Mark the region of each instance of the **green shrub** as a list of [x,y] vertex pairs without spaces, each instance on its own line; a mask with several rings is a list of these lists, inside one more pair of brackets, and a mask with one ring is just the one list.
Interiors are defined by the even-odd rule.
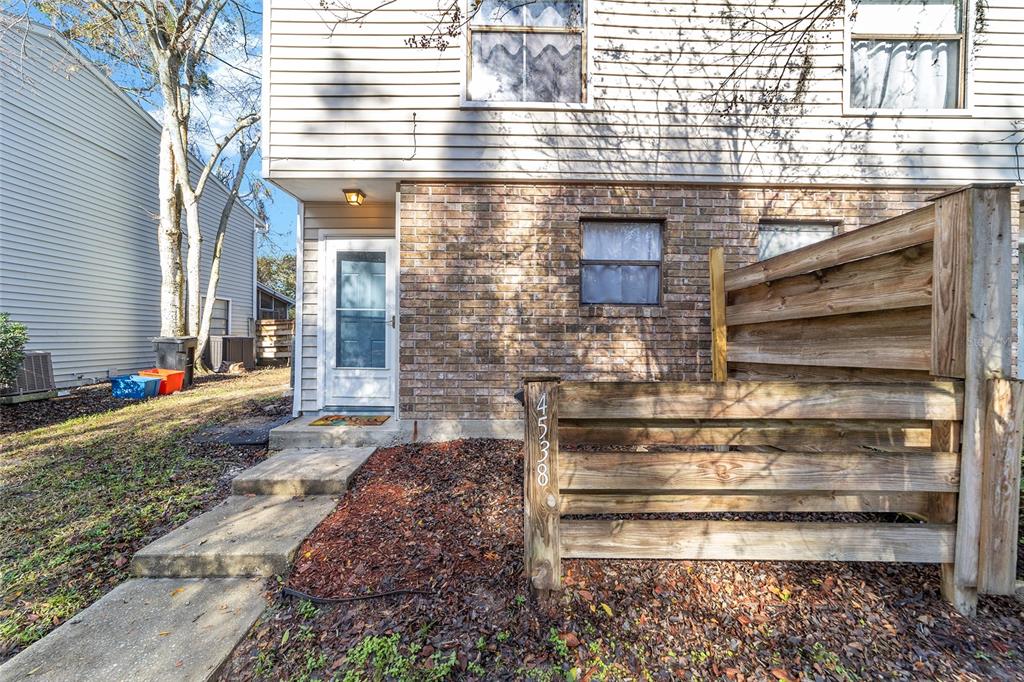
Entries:
[[11,320],[8,313],[0,313],[0,386],[11,386],[15,381],[24,356],[24,347],[28,340],[27,329],[25,325]]

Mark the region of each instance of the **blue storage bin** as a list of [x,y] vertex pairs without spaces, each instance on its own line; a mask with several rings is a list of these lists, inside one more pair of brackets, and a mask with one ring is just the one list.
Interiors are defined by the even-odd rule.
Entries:
[[161,382],[161,378],[135,375],[119,375],[111,378],[112,390],[113,397],[125,399],[139,399],[156,396]]

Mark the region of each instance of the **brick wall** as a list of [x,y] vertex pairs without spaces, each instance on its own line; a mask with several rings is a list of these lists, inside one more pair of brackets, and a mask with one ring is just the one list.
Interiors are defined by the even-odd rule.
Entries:
[[[783,189],[700,186],[509,185],[405,183],[401,188],[400,411],[402,418],[519,418],[520,410],[512,395],[524,374],[551,373],[572,380],[706,380],[710,378],[707,252],[711,246],[725,246],[728,270],[755,260],[758,222],[763,218],[842,220],[841,231],[853,229],[917,208],[937,190],[866,189]],[[664,220],[663,306],[580,306],[579,297],[580,219],[605,217]]]

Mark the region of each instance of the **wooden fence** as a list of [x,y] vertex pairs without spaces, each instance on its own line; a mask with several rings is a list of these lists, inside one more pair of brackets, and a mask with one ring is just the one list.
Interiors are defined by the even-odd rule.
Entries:
[[291,361],[294,336],[294,320],[268,319],[257,320],[256,356],[259,364],[287,364]]
[[[725,271],[723,251],[713,248],[710,261],[713,382],[587,383],[540,377],[525,380],[525,506],[526,568],[535,589],[543,593],[560,587],[560,558],[620,558],[902,561],[940,564],[944,595],[965,613],[974,613],[977,593],[1013,593],[1015,581],[1022,408],[1021,384],[1011,378],[1011,250],[1010,195],[1008,186],[972,186],[936,197],[931,206],[734,271]],[[652,519],[637,514],[810,512],[807,522]],[[920,522],[838,523],[814,520],[813,512],[903,512]]]

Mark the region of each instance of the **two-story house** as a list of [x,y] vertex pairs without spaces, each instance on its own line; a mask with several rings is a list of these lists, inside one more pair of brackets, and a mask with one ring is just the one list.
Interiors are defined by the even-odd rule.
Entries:
[[[405,418],[512,418],[520,413],[511,395],[523,375],[546,373],[581,379],[698,379],[710,376],[707,248],[725,246],[731,268],[916,208],[943,188],[975,182],[1020,182],[1024,146],[1024,4],[1018,0],[577,0],[394,1],[266,0],[264,175],[299,199],[299,294],[296,412],[309,413],[338,408],[381,409]],[[881,335],[880,346],[901,342]]]

